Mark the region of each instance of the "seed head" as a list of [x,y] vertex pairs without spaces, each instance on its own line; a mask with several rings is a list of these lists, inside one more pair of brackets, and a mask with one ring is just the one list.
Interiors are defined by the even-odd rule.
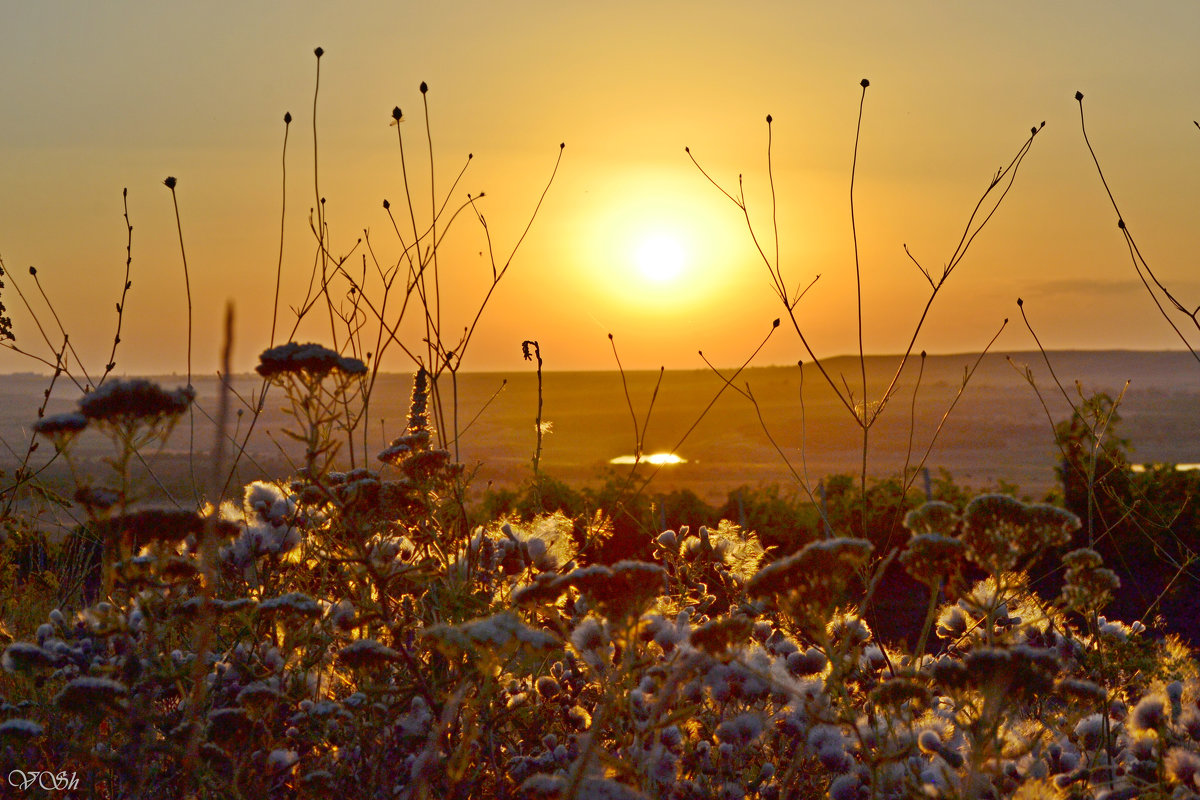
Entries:
[[195,397],[195,391],[189,386],[169,391],[146,379],[111,380],[85,396],[79,403],[79,411],[87,420],[112,423],[127,423],[137,419],[152,420],[176,417],[188,409]]

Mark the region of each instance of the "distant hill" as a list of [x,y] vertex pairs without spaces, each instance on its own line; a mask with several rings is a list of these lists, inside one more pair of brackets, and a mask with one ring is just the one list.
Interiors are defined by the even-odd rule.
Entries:
[[[1051,424],[1069,416],[1065,395],[1078,402],[1077,380],[1085,394],[1102,390],[1115,397],[1129,381],[1121,407],[1121,435],[1132,439],[1136,462],[1200,462],[1200,364],[1187,352],[1055,351],[1044,357],[1038,352],[991,353],[983,359],[939,433],[926,466],[950,471],[958,480],[980,489],[1005,479],[1038,496],[1051,487],[1056,459]],[[739,485],[796,482],[764,431],[763,424],[797,471],[815,481],[831,473],[858,471],[863,435],[813,363],[800,367],[753,367],[736,377],[739,389],[748,383],[759,410],[708,370],[667,370],[646,430],[646,452],[677,450],[687,463],[662,468],[653,485],[664,490],[686,485],[713,500]],[[610,468],[609,459],[633,452],[633,425],[619,373],[552,371],[544,373],[544,419],[553,424],[544,441],[543,470],[572,483],[599,479]],[[479,467],[475,486],[516,484],[528,477],[535,444],[536,378],[530,370],[512,374],[464,372],[458,379],[459,458]],[[912,357],[868,440],[869,472],[880,477],[919,462],[977,355]],[[7,470],[24,451],[49,378],[26,373],[0,377],[0,437],[6,446],[0,464]],[[372,399],[367,441],[355,441],[355,463],[378,467],[373,455],[404,428],[411,385],[409,374],[380,375]],[[249,442],[246,478],[288,472],[300,449],[281,432],[291,421],[282,411],[284,393],[274,390]],[[861,378],[857,357],[837,357],[821,362],[828,374],[861,401]],[[867,362],[869,402],[875,402],[895,374],[899,356],[869,356]],[[658,372],[632,372],[625,375],[640,425],[649,404]],[[60,379],[47,409],[49,414],[71,409],[79,393]],[[186,460],[189,426],[181,424],[160,460]],[[195,378],[199,408],[211,414],[215,408],[217,380]],[[78,455],[87,462],[109,452],[103,438],[89,433],[79,441]],[[195,441],[200,452],[211,448],[213,426],[201,412],[195,418]],[[241,375],[234,380],[238,394],[249,399],[262,384],[256,375]],[[182,384],[182,376],[158,377],[166,387]],[[237,419],[238,431],[247,430],[249,412]],[[720,392],[720,396],[698,424],[702,411]],[[1064,390],[1051,378],[1048,359]],[[343,446],[342,456],[348,463],[352,449]],[[1027,367],[1038,391],[1025,379]],[[455,427],[448,409],[446,428]]]

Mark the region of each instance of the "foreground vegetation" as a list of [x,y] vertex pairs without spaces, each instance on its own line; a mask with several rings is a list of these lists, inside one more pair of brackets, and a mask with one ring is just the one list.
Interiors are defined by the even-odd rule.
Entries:
[[[452,489],[462,471],[430,437],[427,376],[417,373],[407,430],[380,453],[380,471],[323,469],[316,434],[305,474],[287,486],[252,483],[239,503],[199,512],[126,508],[119,490],[90,485],[76,496],[95,516],[90,532],[103,538],[101,586],[88,588],[87,565],[29,577],[4,600],[13,641],[4,649],[3,771],[70,771],[87,797],[149,797],[187,784],[197,796],[526,797],[830,797],[1163,796],[1195,788],[1200,768],[1200,674],[1181,644],[1101,615],[1120,583],[1095,549],[1078,546],[1064,553],[1062,590],[1051,598],[1030,591],[1027,569],[1049,552],[1070,548],[1083,526],[1069,510],[996,494],[921,503],[903,516],[904,544],[887,553],[921,589],[928,610],[913,648],[881,639],[863,615],[880,584],[869,581],[880,541],[826,532],[785,553],[732,523],[660,531],[643,559],[604,563],[593,546],[612,541],[614,508],[574,520],[557,510],[469,525]],[[71,439],[95,427],[123,445],[159,437],[190,404],[189,394],[138,381],[113,381],[85,397],[77,413],[46,417],[36,427],[69,455]],[[288,346],[265,352],[260,370],[308,388],[293,398],[297,412],[365,366],[323,348]],[[103,599],[76,610],[53,607],[40,621],[16,615],[51,597],[76,598],[97,590]]]
[[[540,470],[541,407],[530,477],[520,490],[468,504],[469,471],[456,455],[464,429],[453,392],[475,325],[449,340],[451,303],[442,299],[436,248],[460,212],[484,222],[476,196],[457,209],[438,208],[404,235],[395,262],[374,261],[375,275],[352,277],[331,252],[319,209],[313,279],[292,333],[260,354],[261,392],[247,399],[222,393],[211,452],[191,447],[192,497],[163,508],[146,503],[134,469],[150,467],[153,450],[197,412],[192,389],[112,377],[115,355],[95,380],[49,339],[54,375],[85,390],[75,412],[37,417],[30,446],[1,497],[0,770],[12,791],[92,797],[637,798],[1183,798],[1200,794],[1200,670],[1169,618],[1193,597],[1195,480],[1167,469],[1134,476],[1117,433],[1119,396],[1081,396],[1054,433],[1062,452],[1062,494],[1036,503],[1001,492],[973,493],[942,479],[923,496],[912,488],[921,460],[891,481],[867,482],[870,432],[894,391],[873,402],[833,384],[862,433],[863,470],[825,483],[820,499],[797,471],[798,500],[770,490],[744,491],[719,510],[686,493],[655,497],[644,469],[585,493],[552,480]],[[229,424],[236,402],[253,423],[269,397],[291,413],[296,469],[285,482],[233,483],[249,432]],[[407,428],[385,446],[368,435],[371,391],[384,350],[395,344],[415,365]],[[104,473],[80,471],[72,497],[38,483],[37,447],[74,468],[73,443],[97,435],[112,442]],[[1007,168],[996,175],[940,276],[919,266],[934,298],[1009,188],[1037,127]],[[1150,586],[1152,597],[1123,622],[1106,614],[1130,581]],[[807,349],[779,263],[759,248],[794,331]],[[297,342],[298,325],[316,309],[332,347]],[[403,316],[418,313],[416,344],[400,345]],[[45,508],[64,512],[66,535],[43,524]],[[511,256],[492,261],[492,290],[507,271]],[[525,355],[542,367],[538,342],[525,341]],[[645,430],[630,404],[639,455]],[[16,340],[7,318],[0,317],[0,339]]]

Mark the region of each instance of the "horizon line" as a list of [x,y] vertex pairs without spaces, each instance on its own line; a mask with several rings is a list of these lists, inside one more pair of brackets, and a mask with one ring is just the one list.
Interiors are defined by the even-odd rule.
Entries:
[[[996,349],[982,354],[978,351],[962,351],[946,353],[926,353],[926,358],[979,358],[986,355],[1047,354],[1130,354],[1194,355],[1189,349],[1087,348],[1035,349],[1020,350]],[[544,368],[541,372],[559,374],[617,372],[621,371],[617,366],[599,369],[577,368]],[[807,359],[796,362],[752,364],[743,369],[784,369],[802,365],[815,364],[816,360]],[[118,377],[137,378],[186,377],[186,373],[174,372],[152,372],[122,373]],[[23,370],[0,373],[0,377],[51,377],[53,371]],[[526,370],[471,369],[463,368],[458,373],[475,375],[502,374]],[[901,359],[905,354],[898,353],[868,353],[863,355],[863,359]],[[688,367],[664,367],[664,371],[685,372],[693,371],[710,372],[711,368],[706,366]],[[821,358],[822,363],[849,359],[856,360],[860,357],[855,353],[846,353]],[[653,373],[660,370],[653,368],[623,369],[627,373]],[[253,377],[256,373],[252,369],[231,373],[235,377]],[[380,375],[397,375],[410,374],[407,370],[393,370],[381,370]],[[193,378],[215,378],[220,372],[193,373]],[[740,364],[717,365],[717,369],[738,369]],[[921,358],[920,352],[909,354],[908,359],[913,360]]]

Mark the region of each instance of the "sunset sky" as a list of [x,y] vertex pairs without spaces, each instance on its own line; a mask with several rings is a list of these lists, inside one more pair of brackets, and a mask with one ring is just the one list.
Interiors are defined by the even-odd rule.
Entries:
[[[381,265],[396,264],[402,252],[381,201],[410,229],[392,108],[402,107],[405,156],[418,224],[430,214],[429,166],[419,83],[427,80],[438,203],[471,152],[474,157],[448,208],[479,192],[497,258],[503,261],[522,232],[565,141],[562,163],[537,219],[486,309],[463,364],[468,370],[521,369],[521,340],[538,339],[548,369],[611,369],[610,331],[626,368],[700,368],[699,350],[723,366],[746,358],[782,311],[740,212],[691,165],[684,146],[728,189],[741,174],[759,241],[772,243],[766,115],[774,115],[773,160],[782,271],[793,288],[821,275],[796,312],[819,356],[857,350],[849,187],[861,78],[868,78],[855,193],[863,281],[866,351],[891,354],[905,347],[929,290],[901,246],[935,271],[948,258],[991,175],[1014,156],[1034,125],[1046,121],[1003,205],[937,299],[917,346],[937,354],[976,351],[1012,316],[998,347],[1018,351],[1035,346],[1016,314],[1020,295],[1044,345],[1054,348],[1169,348],[1181,346],[1138,282],[1080,130],[1075,91],[1084,91],[1089,133],[1130,227],[1151,264],[1184,301],[1200,305],[1196,212],[1200,204],[1199,3],[1035,2],[986,3],[562,2],[67,2],[6,3],[0,34],[0,254],[10,275],[1,293],[20,346],[50,356],[13,286],[20,285],[57,347],[62,341],[27,270],[31,264],[88,369],[102,370],[111,347],[126,259],[121,189],[128,186],[134,257],[116,371],[127,374],[184,371],[188,319],[182,263],[168,176],[175,176],[194,307],[194,370],[217,369],[222,308],[232,300],[236,314],[235,369],[248,371],[269,342],[280,233],[284,112],[290,112],[280,328],[289,330],[314,264],[313,47],[323,47],[317,115],[319,179],[334,256],[352,251],[346,268],[361,273],[364,228]],[[443,328],[451,339],[471,322],[492,273],[480,224],[466,212],[453,222],[439,255]],[[789,363],[805,356],[793,331],[780,330],[756,363]],[[328,314],[308,319],[297,338],[329,343]],[[39,369],[35,361],[0,351],[0,372]],[[405,371],[412,365],[393,347],[385,367]]]

